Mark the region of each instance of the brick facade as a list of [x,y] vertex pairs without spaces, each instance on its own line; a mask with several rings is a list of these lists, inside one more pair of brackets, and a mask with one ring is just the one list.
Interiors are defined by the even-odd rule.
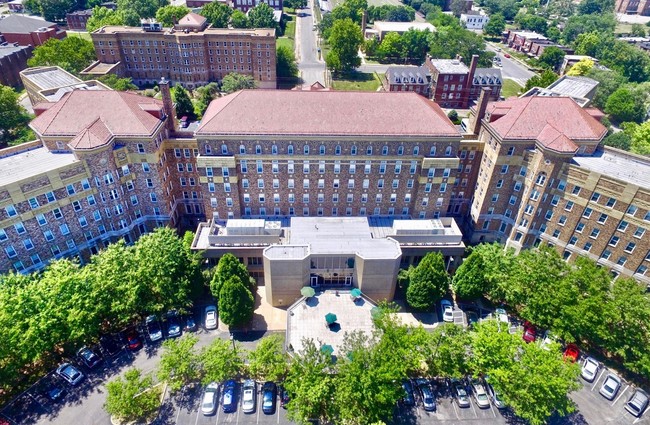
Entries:
[[27,66],[27,61],[31,56],[33,50],[33,46],[0,46],[0,84],[5,86],[18,87],[22,87],[22,82],[20,76],[20,71],[24,70]]

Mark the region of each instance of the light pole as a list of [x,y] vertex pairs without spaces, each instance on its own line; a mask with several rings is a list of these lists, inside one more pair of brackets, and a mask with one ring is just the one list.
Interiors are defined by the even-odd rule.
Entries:
[[454,261],[453,256],[450,256],[448,262],[447,261],[446,272],[448,273],[452,262]]
[[230,340],[232,343],[233,350],[236,355],[237,349],[236,351],[236,346],[234,336],[232,332],[230,334]]

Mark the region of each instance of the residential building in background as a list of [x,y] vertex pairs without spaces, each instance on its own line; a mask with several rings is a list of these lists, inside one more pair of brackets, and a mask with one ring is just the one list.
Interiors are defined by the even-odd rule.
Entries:
[[616,13],[632,14],[632,15],[636,14],[646,16],[650,15],[650,0],[617,0],[616,2],[615,9]]
[[51,38],[62,39],[66,37],[66,31],[61,29],[57,24],[40,19],[14,14],[0,20],[0,32],[7,43],[15,43],[22,46],[30,45],[35,47],[41,45]]
[[462,25],[466,28],[472,30],[482,30],[489,21],[489,17],[482,12],[476,11],[470,11],[461,14],[460,19]]
[[423,31],[427,30],[434,33],[436,30],[435,26],[427,22],[400,22],[378,21],[374,21],[372,29],[366,29],[364,34],[366,38],[375,37],[380,41],[382,41],[385,35],[390,32],[394,32],[400,34],[400,35],[412,29],[414,30]]
[[23,4],[23,0],[13,0],[7,3],[9,11],[12,13],[24,13],[25,9]]
[[80,10],[69,13],[66,16],[66,21],[69,29],[73,30],[84,31],[86,30],[86,25],[88,20],[92,15],[92,9],[88,9],[86,10]]
[[13,43],[2,43],[0,46],[0,84],[6,86],[17,87],[22,87],[22,82],[20,76],[20,72],[27,67],[27,60],[32,56],[33,46],[23,46]]
[[191,88],[219,81],[229,73],[234,72],[252,76],[259,88],[276,88],[276,52],[275,29],[231,29],[211,28],[204,17],[194,13],[189,13],[172,28],[163,28],[161,24],[154,22],[143,22],[142,27],[105,26],[91,33],[98,61],[85,70],[84,73],[98,76],[104,73],[115,73],[121,76],[132,78],[134,83],[140,86],[154,85],[162,76],[173,84],[178,83]]
[[278,11],[282,11],[283,5],[283,0],[229,0],[229,5],[234,9],[239,10],[246,13],[251,9],[256,6],[260,3],[265,3],[269,5],[273,9]]
[[413,91],[427,98],[430,96],[431,77],[428,68],[424,66],[391,66],[386,70],[385,77],[384,90],[389,91]]

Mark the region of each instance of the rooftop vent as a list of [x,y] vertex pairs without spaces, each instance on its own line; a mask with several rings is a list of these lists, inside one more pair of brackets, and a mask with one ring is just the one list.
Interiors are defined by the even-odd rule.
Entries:
[[159,23],[152,19],[153,20],[142,20],[141,22],[141,26],[144,31],[149,32],[159,32],[163,30],[163,24]]

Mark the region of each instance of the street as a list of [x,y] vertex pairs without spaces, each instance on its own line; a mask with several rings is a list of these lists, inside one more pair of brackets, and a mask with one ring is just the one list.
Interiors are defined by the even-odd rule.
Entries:
[[501,70],[503,79],[511,79],[518,83],[519,85],[524,86],[529,79],[536,75],[533,71],[531,71],[514,58],[506,58],[503,52],[497,51],[497,47],[490,43],[486,43],[486,49],[489,51],[495,52],[498,57],[500,57],[502,65]]
[[324,61],[319,57],[318,44],[318,33],[314,26],[315,22],[313,12],[313,8],[318,6],[314,4],[314,0],[308,0],[308,7],[304,9],[298,9],[296,12],[296,53],[298,65],[303,82],[303,86],[307,87],[318,81],[327,87],[325,73],[326,69]]

